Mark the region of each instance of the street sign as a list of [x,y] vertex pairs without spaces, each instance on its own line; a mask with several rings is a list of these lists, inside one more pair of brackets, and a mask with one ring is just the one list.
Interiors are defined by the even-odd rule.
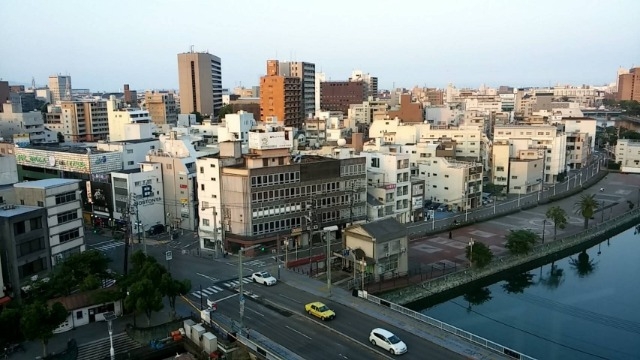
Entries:
[[167,250],[165,254],[166,256],[166,260],[168,261],[172,260],[172,252],[170,249],[168,252]]
[[240,302],[243,303],[244,303],[245,299],[243,295],[241,295],[240,298]]

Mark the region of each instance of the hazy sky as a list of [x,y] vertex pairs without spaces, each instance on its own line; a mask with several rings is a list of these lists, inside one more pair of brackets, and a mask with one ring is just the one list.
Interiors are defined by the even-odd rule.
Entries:
[[640,0],[479,1],[425,0],[405,1],[357,0],[243,0],[0,0],[0,32],[3,36],[0,60],[0,78],[15,82],[45,84],[49,75],[57,73],[71,74],[73,88],[114,91],[129,83],[134,90],[177,88],[177,53],[188,51],[192,44],[198,52],[206,50],[222,58],[224,87],[257,85],[265,71],[267,59],[309,61],[333,80],[346,80],[355,68],[379,77],[379,88],[423,86],[444,87],[450,82],[459,87],[481,85],[546,86],[558,83],[600,85],[614,81],[618,66],[640,65]]

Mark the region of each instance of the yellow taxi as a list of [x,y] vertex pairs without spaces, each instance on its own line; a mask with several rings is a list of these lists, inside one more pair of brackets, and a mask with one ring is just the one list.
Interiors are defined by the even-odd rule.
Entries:
[[336,314],[324,304],[320,302],[313,302],[305,305],[305,311],[309,314],[317,317],[323,320],[330,320],[335,318]]

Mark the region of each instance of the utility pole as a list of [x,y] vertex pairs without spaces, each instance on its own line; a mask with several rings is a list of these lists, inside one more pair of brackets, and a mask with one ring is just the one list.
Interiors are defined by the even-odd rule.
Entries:
[[128,274],[128,269],[129,247],[129,240],[131,232],[130,229],[131,224],[130,217],[130,195],[126,202],[126,206],[122,215],[123,220],[125,221],[124,242],[124,261],[123,272],[125,276]]
[[218,246],[217,227],[217,211],[216,206],[212,206],[213,212],[213,231],[214,245],[216,256],[217,257],[219,257]]
[[327,245],[326,252],[327,275],[327,286],[329,294],[330,297],[332,293],[331,286],[332,277],[331,279],[331,252],[330,241],[327,235],[327,231],[323,231],[323,237],[325,240]]
[[256,244],[247,248],[242,248],[238,251],[239,259],[239,273],[238,277],[239,285],[239,294],[240,316],[240,328],[239,330],[241,334],[244,327],[243,323],[244,311],[244,303],[245,303],[243,287],[243,265],[242,260],[243,252],[249,250],[253,249],[259,246],[261,244]]
[[353,216],[354,214],[353,209],[355,198],[355,181],[357,180],[353,180],[351,181],[350,200],[350,224],[352,227],[353,223]]
[[147,255],[147,251],[146,242],[144,238],[141,239],[142,229],[142,225],[139,219],[139,215],[138,202],[134,198],[133,202],[133,206],[135,206],[136,222],[137,231],[138,243],[143,242],[143,246],[144,254]]

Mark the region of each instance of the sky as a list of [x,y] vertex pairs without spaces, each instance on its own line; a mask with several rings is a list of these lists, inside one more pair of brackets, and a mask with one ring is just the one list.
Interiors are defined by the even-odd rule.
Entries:
[[618,67],[640,66],[640,0],[548,0],[526,1],[500,0],[414,0],[394,1],[372,0],[117,0],[0,0],[0,33],[4,34],[0,62],[0,78],[11,83],[46,84],[48,76],[58,73],[71,75],[73,88],[88,88],[94,91],[119,91],[126,82],[134,89],[178,89],[177,54],[188,51],[193,44],[195,51],[207,51],[222,58],[223,87],[254,86],[266,71],[266,59],[310,61],[331,80],[347,80],[353,70],[359,69],[379,78],[379,88],[424,86],[441,88],[452,82],[457,87],[501,86],[549,86],[557,84],[598,85],[614,82]]

